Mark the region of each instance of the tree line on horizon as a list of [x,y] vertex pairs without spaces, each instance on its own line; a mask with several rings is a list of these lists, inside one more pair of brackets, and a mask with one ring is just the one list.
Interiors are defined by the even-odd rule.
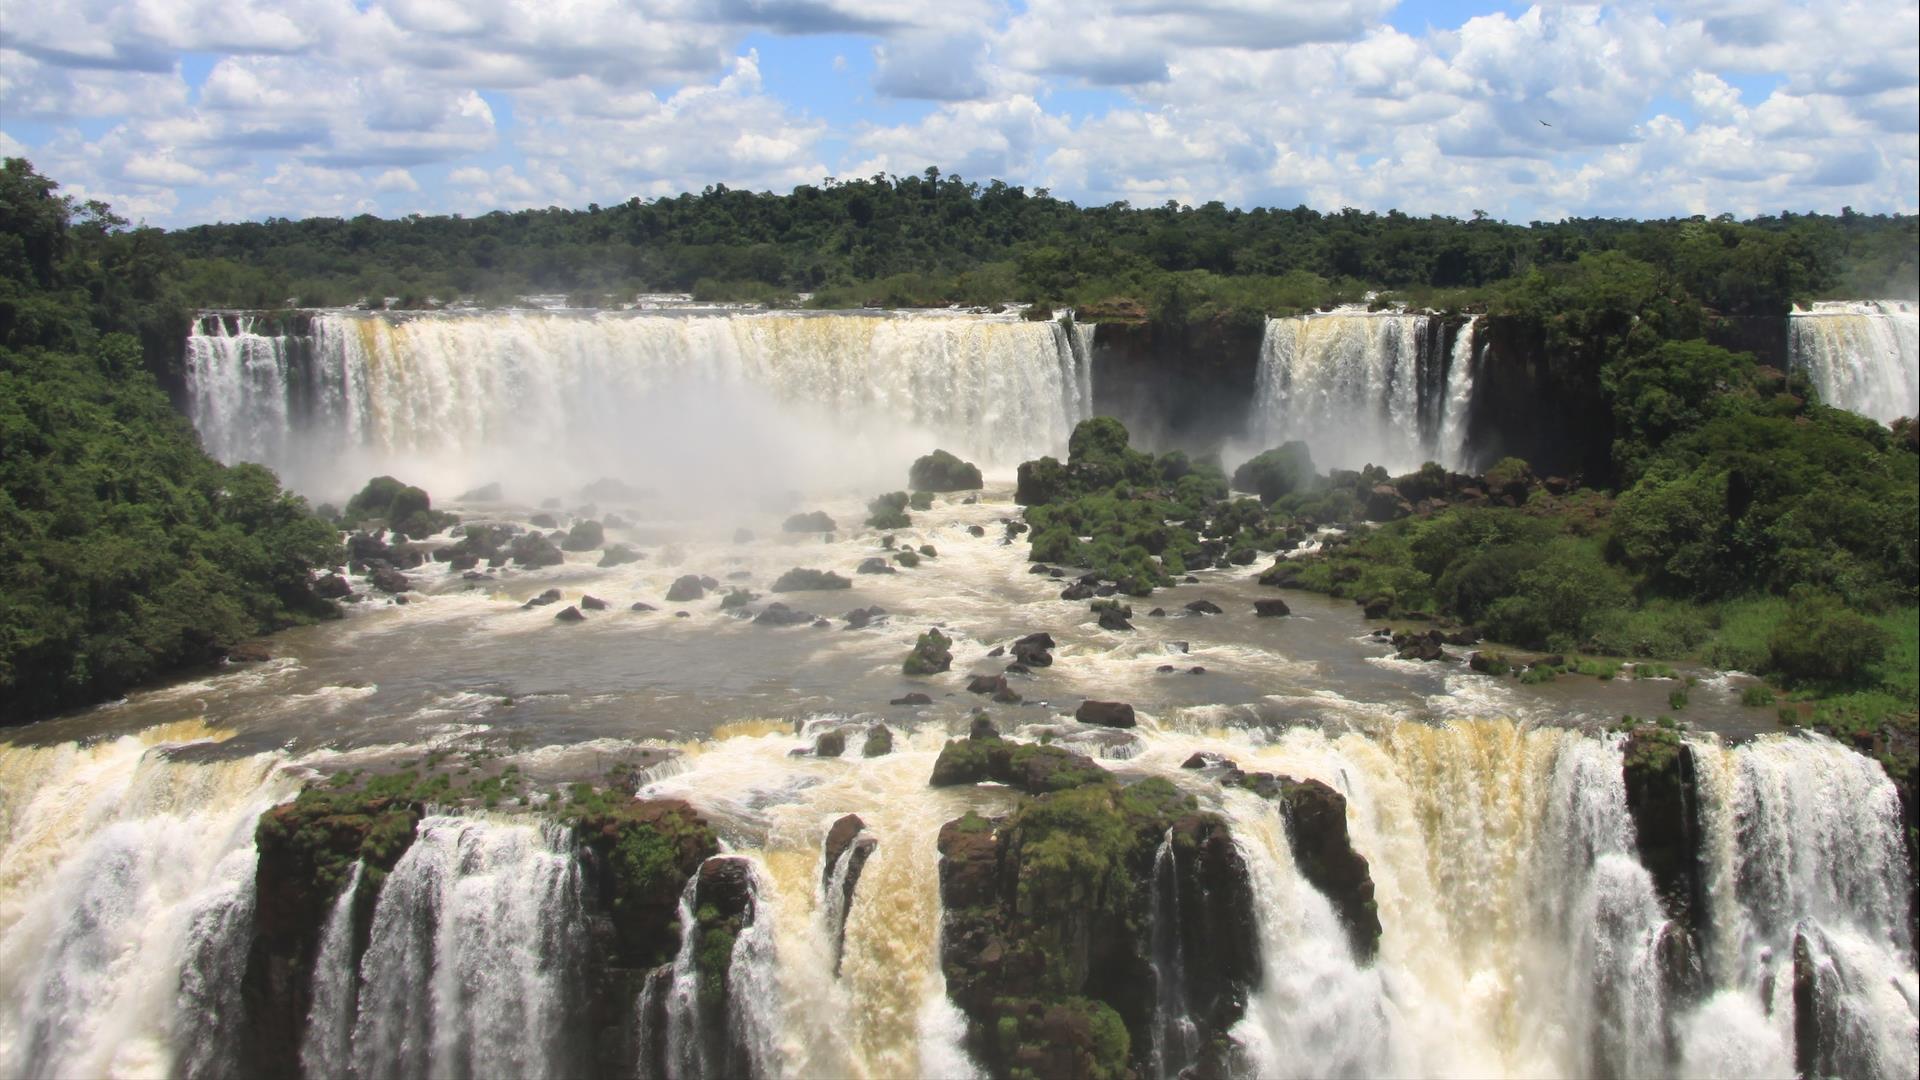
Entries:
[[1435,309],[1499,307],[1509,289],[1533,275],[1589,256],[1617,251],[1665,275],[1719,315],[1775,315],[1815,298],[1913,298],[1920,293],[1920,216],[1853,213],[1637,220],[1587,217],[1516,225],[1489,218],[1417,217],[1397,211],[1230,208],[1221,203],[1084,206],[997,180],[983,185],[931,168],[922,174],[827,181],[778,194],[711,185],[698,193],[575,210],[554,207],[478,215],[286,219],[197,226],[164,233],[162,242],[183,261],[183,294],[207,307],[337,306],[392,297],[408,308],[463,297],[500,305],[531,293],[568,294],[581,306],[600,306],[651,291],[687,292],[702,300],[789,303],[801,293],[816,307],[988,305],[1011,301],[1140,312],[1169,322],[1235,313],[1281,314],[1363,299],[1370,293]]

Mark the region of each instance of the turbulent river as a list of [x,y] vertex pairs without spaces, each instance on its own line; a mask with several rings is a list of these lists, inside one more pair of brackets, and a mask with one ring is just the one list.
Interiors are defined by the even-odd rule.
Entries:
[[[1803,1000],[1839,1034],[1818,1070],[1895,1078],[1914,1074],[1917,982],[1897,796],[1879,766],[1829,741],[1778,732],[1769,711],[1739,705],[1740,677],[1705,672],[1684,715],[1696,769],[1706,914],[1698,993],[1674,1000],[1658,978],[1668,918],[1637,853],[1613,720],[1666,713],[1670,679],[1565,679],[1537,686],[1394,658],[1351,604],[1289,592],[1290,618],[1255,618],[1258,567],[1215,570],[1135,604],[1134,632],[1108,631],[1002,537],[1012,504],[1009,460],[1061,446],[1078,397],[1071,343],[1033,343],[1023,370],[982,373],[1047,388],[976,502],[943,495],[894,540],[938,553],[894,574],[852,573],[884,548],[857,495],[832,482],[790,500],[716,507],[643,493],[545,512],[638,522],[606,530],[645,558],[603,569],[596,551],[538,571],[504,568],[469,579],[433,561],[412,572],[408,604],[366,590],[343,620],[275,635],[272,656],[11,733],[0,747],[0,1075],[234,1076],[256,896],[255,822],[316,777],[483,749],[545,786],[636,768],[641,797],[687,799],[751,868],[758,917],[733,946],[729,1057],[701,1042],[692,955],[635,1021],[663,1051],[631,1071],[669,1076],[938,1077],[978,1075],[941,969],[940,827],[970,809],[1003,814],[1021,797],[1000,785],[930,788],[934,757],[986,699],[965,692],[969,673],[1004,669],[992,650],[1035,630],[1055,637],[1054,664],[1010,679],[1024,702],[988,705],[1003,732],[1084,751],[1127,782],[1160,776],[1227,819],[1252,881],[1262,975],[1232,1033],[1254,1076],[1792,1076]],[[308,1077],[577,1075],[586,932],[578,841],[534,814],[430,811],[364,920],[352,917],[359,867],[320,931],[296,1059]],[[1321,781],[1345,797],[1352,847],[1370,863],[1381,931],[1377,956],[1359,957],[1326,898],[1303,875],[1274,806],[1182,764],[1199,751],[1230,756],[1244,768]],[[674,604],[664,594],[689,572],[827,617],[828,625],[763,626],[721,610],[715,595]],[[858,813],[874,843],[850,895],[844,866],[823,865],[823,837],[841,815]],[[572,473],[516,502],[436,503],[473,521],[529,521],[546,492],[578,491]],[[936,625],[954,638],[952,672],[909,679],[900,664],[919,632]],[[895,741],[884,757],[799,755],[824,734],[884,728]],[[767,594],[770,582],[796,565],[848,573],[851,590]],[[1120,733],[1069,719],[1084,698],[1132,702],[1141,727]],[[842,525],[827,536],[782,532],[788,513],[819,508]],[[553,615],[588,594],[608,602],[575,624]],[[842,613],[878,605],[887,616],[851,630]],[[553,587],[564,605],[522,606]],[[930,705],[889,705],[918,690]]]

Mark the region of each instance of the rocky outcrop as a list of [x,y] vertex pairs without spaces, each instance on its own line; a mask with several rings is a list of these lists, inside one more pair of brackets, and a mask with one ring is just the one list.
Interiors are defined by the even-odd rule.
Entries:
[[1090,758],[1056,746],[1018,742],[1002,738],[988,721],[982,728],[976,718],[976,733],[947,743],[936,760],[929,783],[936,788],[994,781],[1036,795],[1092,784],[1097,785],[1111,782],[1111,775]]
[[602,804],[574,819],[582,864],[582,893],[591,962],[587,973],[583,1023],[594,1036],[596,1073],[603,1076],[630,1076],[643,1052],[633,1020],[647,982],[674,959],[682,943],[677,906],[687,883],[719,849],[716,837],[705,821],[685,801],[618,799]]
[[851,588],[851,580],[830,571],[802,568],[794,568],[779,576],[771,586],[771,590],[775,592],[830,590]]
[[1082,702],[1075,712],[1075,720],[1081,723],[1113,728],[1133,728],[1137,722],[1134,708],[1130,703],[1093,700],[1089,699]]
[[977,467],[944,450],[936,449],[932,453],[914,461],[909,471],[909,487],[917,492],[944,492],[976,490],[983,486],[982,474]]
[[845,925],[864,866],[878,846],[878,840],[867,831],[863,820],[856,815],[848,814],[837,820],[830,828],[823,846],[821,885],[827,896],[831,937],[833,941],[834,971],[838,975],[843,954]]
[[1284,818],[1295,863],[1305,880],[1329,900],[1348,932],[1353,952],[1363,963],[1371,962],[1377,953],[1381,930],[1368,860],[1353,849],[1347,823],[1346,797],[1322,782],[1268,774],[1234,772],[1223,778],[1223,784],[1243,787],[1276,803]]
[[406,799],[314,786],[293,801],[265,811],[256,826],[254,935],[242,984],[248,1015],[240,1058],[245,1074],[270,1077],[299,1076],[298,1050],[311,1002],[312,974],[324,924],[358,862],[364,867],[352,909],[355,942],[362,949],[370,929],[374,901],[386,876],[412,843],[422,809]]
[[919,636],[913,649],[903,663],[903,672],[908,675],[929,675],[950,670],[952,661],[951,641],[937,629],[932,629]]
[[[1083,1078],[1151,1075],[1156,1006],[1165,988],[1199,1024],[1202,1050],[1196,1075],[1224,1075],[1229,1031],[1259,975],[1250,880],[1220,818],[1200,812],[1168,782],[1154,778],[1127,788],[1111,782],[1087,785],[1034,799],[1006,818],[991,820],[972,813],[945,825],[939,836],[941,892],[945,913],[941,959],[950,995],[968,1019],[967,1048],[991,1075]],[[1161,927],[1155,917],[1170,912],[1169,899],[1180,906],[1184,916]],[[1176,934],[1156,942],[1157,930]]]
[[1701,861],[1703,838],[1695,760],[1691,748],[1673,731],[1643,725],[1630,734],[1623,749],[1623,777],[1628,811],[1633,819],[1636,844],[1641,863],[1651,876],[1665,910],[1685,934],[1666,973],[1670,991],[1686,995],[1704,988],[1704,975],[1697,960],[1708,929],[1705,871]]

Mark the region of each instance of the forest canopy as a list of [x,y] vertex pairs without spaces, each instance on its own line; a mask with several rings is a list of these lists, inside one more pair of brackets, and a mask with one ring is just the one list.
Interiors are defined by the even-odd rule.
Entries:
[[468,296],[492,304],[530,293],[565,294],[588,306],[649,291],[681,291],[702,299],[780,301],[806,292],[815,306],[929,306],[1020,301],[1090,307],[1129,299],[1159,317],[1229,311],[1277,313],[1360,299],[1371,290],[1435,307],[1488,303],[1502,287],[1540,269],[1611,251],[1647,263],[1721,314],[1782,314],[1792,303],[1831,297],[1911,297],[1920,291],[1920,220],[1913,216],[1785,214],[1736,221],[1729,215],[1650,221],[1591,218],[1515,225],[1487,218],[1415,217],[1395,211],[1229,208],[1221,204],[1087,207],[995,180],[983,185],[931,169],[920,175],[826,181],[774,195],[713,185],[698,193],[575,210],[553,208],[481,215],[283,219],[201,226],[168,233],[165,242],[183,261],[185,293],[198,305],[231,307],[326,306],[395,297],[404,307]]

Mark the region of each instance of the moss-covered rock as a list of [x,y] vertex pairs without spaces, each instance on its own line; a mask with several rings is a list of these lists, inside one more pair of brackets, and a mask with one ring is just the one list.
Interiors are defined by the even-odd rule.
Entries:
[[[1243,932],[1253,924],[1250,884],[1231,844],[1211,841],[1226,834],[1224,821],[1196,811],[1191,800],[1162,779],[1125,787],[1113,782],[1082,785],[1036,798],[1005,819],[990,820],[971,813],[944,826],[940,835],[942,897],[946,912],[941,958],[950,994],[969,1019],[967,1046],[994,1076],[1122,1077],[1149,1071],[1157,990],[1153,932],[1157,890],[1163,886],[1207,925],[1192,928],[1220,941],[1230,957],[1224,967],[1205,949],[1164,974],[1178,981],[1207,1044],[1225,1043],[1225,1033],[1242,1012],[1245,994],[1258,978],[1247,962],[1259,952]],[[1166,846],[1186,853],[1186,861],[1156,859]]]
[[909,470],[909,486],[918,491],[943,492],[977,490],[983,486],[982,474],[977,467],[942,449],[936,449],[932,453],[915,460]]
[[1055,746],[1012,741],[993,734],[948,741],[936,760],[929,784],[935,787],[967,785],[990,781],[999,782],[1034,795],[1091,785],[1112,784],[1112,775],[1089,757]]
[[254,933],[243,984],[248,1013],[242,1059],[250,1073],[271,1076],[298,1075],[298,1048],[310,1002],[312,972],[323,928],[357,861],[365,866],[355,906],[356,939],[362,940],[370,925],[372,906],[385,877],[412,843],[422,812],[411,791],[416,774],[407,773],[361,786],[325,784],[309,787],[292,801],[266,811],[257,822]]
[[835,521],[823,511],[816,511],[794,514],[786,519],[782,527],[783,532],[794,533],[818,532],[827,533],[834,532],[837,527]]
[[420,539],[445,529],[459,521],[456,515],[432,510],[430,497],[423,489],[403,483],[390,475],[372,478],[362,490],[351,498],[341,515],[341,522],[348,527],[374,521],[384,522],[391,531],[412,539]]
[[903,663],[903,673],[912,676],[924,676],[950,670],[952,661],[950,648],[952,641],[935,628],[919,636],[913,649]]

